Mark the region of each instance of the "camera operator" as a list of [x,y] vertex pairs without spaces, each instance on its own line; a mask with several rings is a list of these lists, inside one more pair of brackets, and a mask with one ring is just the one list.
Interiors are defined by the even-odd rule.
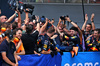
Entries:
[[39,54],[35,51],[37,39],[39,34],[40,26],[39,22],[39,18],[36,20],[37,24],[37,26],[35,27],[37,27],[35,31],[32,24],[29,24],[28,18],[29,20],[28,16],[28,12],[24,12],[26,13],[26,16],[24,28],[26,31],[26,33],[21,36],[23,37],[21,37],[23,45],[25,50],[25,54],[36,54],[41,55]]
[[7,30],[5,34],[7,36],[5,40],[0,44],[0,52],[2,56],[3,62],[2,61],[2,66],[18,66],[17,56],[16,53],[16,49],[15,45],[12,41],[13,37],[13,32],[12,34],[11,30]]
[[87,51],[100,51],[100,38],[99,34],[100,34],[98,29],[95,29],[92,36],[89,38],[88,39],[86,42],[86,45]]

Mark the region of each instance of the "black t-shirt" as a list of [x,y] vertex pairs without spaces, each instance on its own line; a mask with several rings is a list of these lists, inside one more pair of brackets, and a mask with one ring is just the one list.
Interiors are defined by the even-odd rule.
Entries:
[[[6,39],[0,44],[0,53],[5,52],[6,52],[6,55],[9,60],[14,63],[15,63],[15,60],[14,53],[16,50],[15,44],[12,42],[8,43]],[[11,66],[8,64],[4,61],[3,60],[2,66]]]
[[32,34],[23,34],[21,38],[22,40],[23,45],[25,50],[25,54],[34,54],[34,50],[35,50],[38,37],[39,32],[37,31],[36,31]]

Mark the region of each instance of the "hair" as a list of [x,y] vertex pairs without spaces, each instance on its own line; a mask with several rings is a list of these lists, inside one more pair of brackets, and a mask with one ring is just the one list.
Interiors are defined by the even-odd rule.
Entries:
[[93,31],[98,31],[98,33],[100,33],[100,29],[96,29]]
[[28,34],[32,33],[33,29],[33,25],[29,24],[27,25],[26,26],[26,33]]
[[11,40],[13,37],[13,32],[11,30],[7,30],[5,36],[6,36]]
[[86,24],[91,26],[92,29],[92,24],[90,23]]
[[99,34],[100,32],[100,28],[97,28],[98,32]]
[[8,27],[7,23],[2,23],[1,28],[3,27],[7,28]]
[[18,27],[18,23],[17,22],[13,22],[12,25],[13,30],[17,28]]
[[16,28],[18,29],[13,30],[13,34],[16,35],[16,32],[19,30],[23,31],[22,30],[21,28]]
[[69,29],[72,30],[79,32],[78,29],[79,28],[77,28],[73,26]]
[[47,31],[48,33],[52,33],[55,32],[55,29],[52,25]]

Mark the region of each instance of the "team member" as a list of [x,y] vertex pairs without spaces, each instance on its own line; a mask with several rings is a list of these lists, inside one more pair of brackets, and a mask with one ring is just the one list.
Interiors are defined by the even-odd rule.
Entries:
[[[41,39],[37,40],[41,42],[42,43],[37,42],[38,46],[37,44],[38,48],[38,51],[42,53],[43,54],[51,54],[52,58],[54,55],[54,54],[58,54],[56,53],[57,51],[61,53],[61,55],[64,54],[60,51],[61,50],[57,48],[55,43],[54,42],[51,38],[54,34],[55,32],[55,30],[53,26],[50,26],[52,27],[48,27],[50,28],[48,29],[46,34],[41,36],[42,37],[38,37]],[[40,44],[40,48],[39,46]],[[41,49],[41,47],[42,47],[42,48]]]
[[86,41],[86,45],[87,51],[100,51],[100,40],[99,31],[96,29],[95,29],[92,37],[91,37]]
[[67,35],[63,33],[60,33],[60,35],[64,37],[62,38],[67,41],[67,45],[73,47],[73,50],[71,52],[73,58],[74,56],[74,52],[77,56],[78,50],[79,47],[78,47],[80,43],[80,40],[78,36],[77,35],[78,29],[75,27],[71,27],[70,30],[70,36]]
[[6,36],[7,36],[5,40],[0,44],[0,52],[2,56],[3,62],[2,61],[2,66],[16,66],[14,65],[18,66],[18,64],[16,52],[16,48],[13,42],[12,43],[13,33],[12,35],[11,30],[7,30],[9,31],[6,31]]

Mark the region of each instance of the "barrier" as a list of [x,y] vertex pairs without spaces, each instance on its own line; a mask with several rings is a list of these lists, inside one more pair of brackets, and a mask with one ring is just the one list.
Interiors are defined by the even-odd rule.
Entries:
[[41,56],[35,55],[34,54],[30,55],[20,55],[21,59],[21,61],[19,61],[19,66],[100,66],[100,52],[79,52],[78,55],[73,58],[72,58],[70,53],[68,52],[64,52],[64,54],[62,57],[60,54],[56,55],[52,58],[50,54],[45,55],[47,54],[43,55],[45,54],[41,54]]
[[60,65],[65,66],[100,66],[100,52],[79,52],[77,56],[74,56],[74,58],[72,58],[70,53],[68,53],[64,52],[64,55],[62,57],[62,64]]
[[46,55],[42,54],[40,55],[42,56],[34,55],[21,55],[20,58],[21,56],[21,61],[19,61],[19,66],[61,66],[61,55],[59,54],[56,55],[52,58],[50,54],[44,54]]

